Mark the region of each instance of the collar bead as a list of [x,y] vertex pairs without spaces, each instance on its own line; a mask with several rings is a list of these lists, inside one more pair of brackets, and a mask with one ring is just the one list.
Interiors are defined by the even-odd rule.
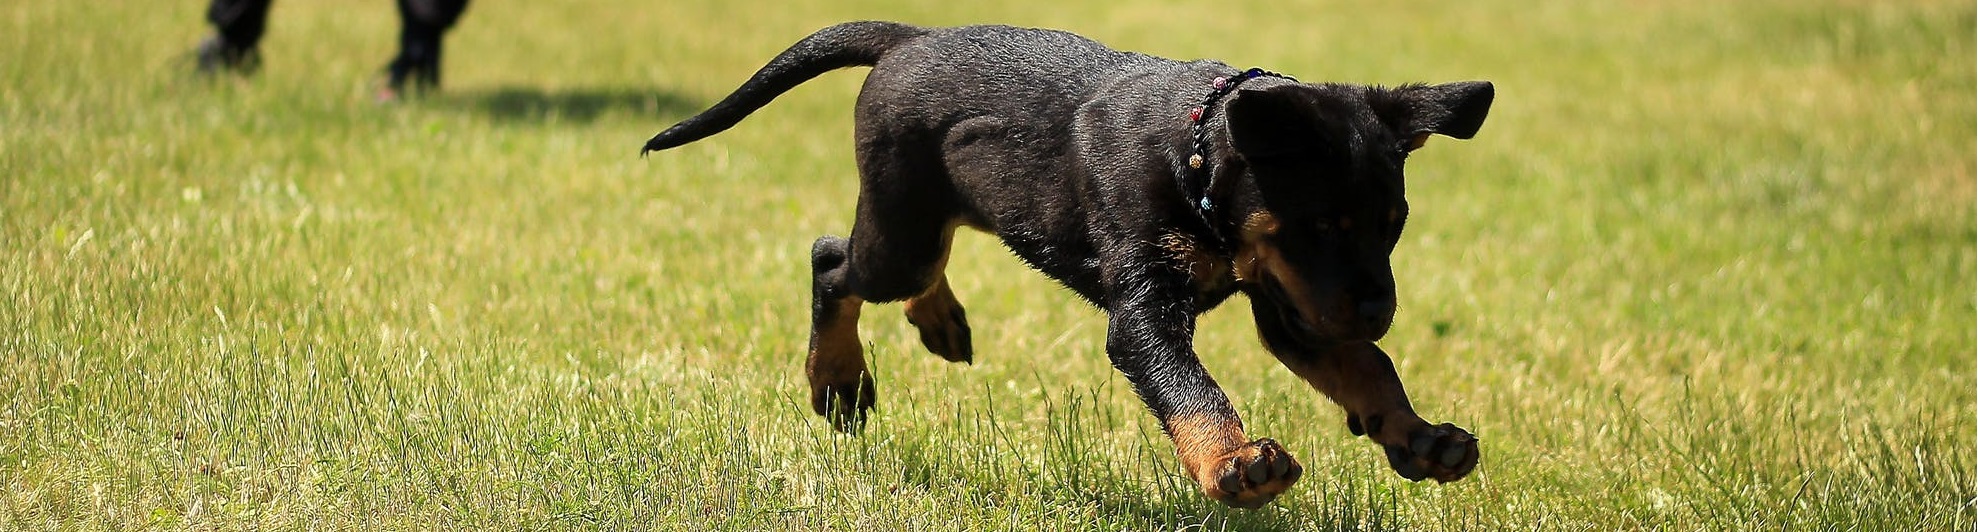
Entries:
[[1198,213],[1206,222],[1213,205],[1209,197],[1213,175],[1203,175],[1202,169],[1205,165],[1209,146],[1206,120],[1217,102],[1236,90],[1243,82],[1260,77],[1273,77],[1297,82],[1295,78],[1258,68],[1251,68],[1232,77],[1216,77],[1210,82],[1211,90],[1201,104],[1190,109],[1187,115],[1193,142],[1187,164],[1190,170],[1179,177],[1184,194],[1197,201],[1190,202],[1198,207]]

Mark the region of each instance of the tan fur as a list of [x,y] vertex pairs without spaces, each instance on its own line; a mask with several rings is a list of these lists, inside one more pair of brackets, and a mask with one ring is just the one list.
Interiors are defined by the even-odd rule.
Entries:
[[1409,138],[1406,150],[1409,151],[1413,151],[1422,148],[1430,136],[1428,133],[1421,133]]
[[[1180,458],[1191,477],[1207,497],[1241,508],[1256,508],[1268,503],[1295,484],[1302,474],[1302,467],[1281,446],[1268,439],[1246,442],[1240,421],[1234,418],[1197,414],[1183,414],[1169,418],[1166,423]],[[1283,466],[1282,474],[1274,474],[1257,483],[1248,475],[1249,470],[1261,461],[1267,469],[1273,464]],[[1236,492],[1226,491],[1222,481],[1233,474],[1237,480]]]
[[1233,265],[1237,279],[1241,282],[1260,282],[1267,276],[1281,287],[1298,311],[1305,316],[1322,316],[1315,302],[1311,301],[1309,286],[1294,270],[1269,240],[1279,229],[1279,223],[1275,216],[1261,211],[1247,218],[1243,227],[1241,240]]
[[960,304],[951,289],[945,275],[941,275],[927,291],[920,295],[909,299],[904,304],[904,312],[910,323],[919,326],[928,326],[949,321],[951,314]]
[[[1169,418],[1166,423],[1179,457],[1190,475],[1199,480],[1218,466],[1228,454],[1245,443],[1242,426],[1239,420],[1198,414],[1183,414]],[[1208,487],[1213,487],[1214,481],[1210,479]]]
[[1194,239],[1188,236],[1176,233],[1166,233],[1159,238],[1158,245],[1166,251],[1178,268],[1190,275],[1192,285],[1197,287],[1198,292],[1206,292],[1215,288],[1230,269],[1230,265],[1225,261],[1206,252],[1202,251]]
[[863,300],[852,296],[847,296],[838,302],[839,308],[834,320],[814,331],[805,368],[806,374],[813,388],[859,382],[861,374],[867,371],[861,342],[858,335],[857,325]]

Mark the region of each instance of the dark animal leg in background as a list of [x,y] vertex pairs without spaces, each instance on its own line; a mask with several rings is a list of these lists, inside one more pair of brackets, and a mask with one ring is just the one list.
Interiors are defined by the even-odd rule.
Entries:
[[266,22],[271,0],[214,0],[208,7],[206,18],[216,29],[215,34],[199,44],[196,50],[199,71],[206,73],[229,71],[250,73],[259,67],[258,42],[265,32]]
[[452,27],[466,7],[467,0],[397,0],[402,22],[399,54],[386,66],[389,77],[387,98],[410,87],[416,90],[430,90],[439,86],[443,39],[444,34]]

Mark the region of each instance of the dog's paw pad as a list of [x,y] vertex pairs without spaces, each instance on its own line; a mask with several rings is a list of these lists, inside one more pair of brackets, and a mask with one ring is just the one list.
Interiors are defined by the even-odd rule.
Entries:
[[1480,457],[1478,439],[1467,431],[1452,424],[1445,423],[1438,425],[1424,425],[1407,433],[1405,444],[1386,445],[1386,454],[1391,466],[1399,475],[1412,481],[1434,478],[1440,482],[1451,482],[1467,476],[1475,467]]

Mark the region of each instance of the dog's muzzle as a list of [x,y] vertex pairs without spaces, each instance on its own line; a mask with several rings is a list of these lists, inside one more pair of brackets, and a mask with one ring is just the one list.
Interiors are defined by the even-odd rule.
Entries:
[[1289,331],[1297,342],[1309,348],[1315,348],[1350,342],[1376,341],[1384,337],[1391,327],[1395,307],[1391,300],[1375,300],[1359,302],[1355,312],[1341,312],[1336,315],[1307,316],[1295,303],[1291,295],[1274,279],[1266,277],[1262,283],[1267,301],[1275,307],[1284,330]]

